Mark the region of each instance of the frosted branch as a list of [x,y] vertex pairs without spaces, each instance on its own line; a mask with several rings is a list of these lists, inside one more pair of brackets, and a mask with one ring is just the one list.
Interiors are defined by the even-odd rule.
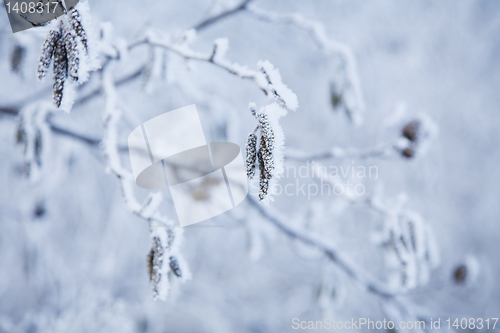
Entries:
[[132,173],[121,165],[117,140],[118,134],[117,126],[121,116],[121,112],[117,107],[117,96],[113,80],[109,68],[103,72],[103,89],[105,96],[105,106],[103,116],[103,121],[104,133],[101,145],[108,170],[114,175],[120,187],[123,199],[130,211],[139,217],[147,221],[151,225],[153,222],[161,225],[172,226],[173,222],[168,220],[165,216],[163,216],[156,210],[147,209],[147,205],[154,202],[151,198],[147,198],[144,204],[140,204],[133,193],[134,181]]
[[365,272],[357,265],[341,253],[338,249],[316,236],[310,234],[306,232],[297,230],[286,223],[284,219],[277,214],[259,204],[257,200],[252,197],[249,197],[250,202],[257,211],[277,228],[289,237],[311,246],[321,251],[334,263],[352,279],[359,287],[379,297],[383,301],[396,308],[403,316],[428,322],[431,320],[425,316],[415,313],[419,310],[417,306],[403,299],[400,295]]
[[343,73],[345,81],[342,85],[343,104],[348,117],[355,123],[360,122],[360,113],[364,108],[364,103],[363,96],[357,72],[355,58],[350,47],[344,44],[331,40],[328,36],[321,24],[307,20],[298,14],[278,14],[272,13],[259,9],[254,6],[246,6],[245,10],[261,20],[273,23],[288,24],[296,27],[308,33],[315,43],[328,54],[332,55],[339,56],[341,64],[341,70]]

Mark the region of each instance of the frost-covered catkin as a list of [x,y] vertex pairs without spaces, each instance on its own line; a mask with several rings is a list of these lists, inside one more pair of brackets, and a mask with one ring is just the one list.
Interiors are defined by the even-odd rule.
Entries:
[[72,8],[69,13],[69,20],[72,28],[79,37],[84,47],[86,52],[88,53],[88,40],[86,32],[82,24],[82,20],[79,12],[76,8]]
[[250,133],[247,140],[246,151],[246,170],[248,178],[252,180],[255,175],[255,173],[257,154],[257,137],[254,133]]
[[16,45],[13,50],[11,56],[11,68],[14,73],[20,74],[23,61],[25,57],[26,51],[25,47],[24,47],[20,45]]
[[80,60],[75,33],[73,31],[69,31],[65,33],[65,34],[63,39],[65,43],[66,50],[68,62],[68,72],[69,76],[72,81],[78,81],[78,72]]
[[178,252],[179,234],[170,229],[161,227],[155,227],[151,233],[152,247],[147,257],[148,267],[148,271],[154,300],[166,300],[170,286],[170,279],[173,275],[182,280],[190,279],[190,274],[183,260],[182,255]]
[[60,107],[62,100],[63,96],[63,92],[65,81],[68,75],[68,60],[65,43],[60,39],[58,43],[56,44],[54,52],[54,73],[53,96],[54,104],[58,107]]
[[260,146],[258,154],[260,170],[260,187],[259,200],[264,200],[268,194],[269,190],[269,182],[272,177],[272,173],[274,169],[273,150],[274,152],[274,132],[265,113],[259,113],[259,124],[261,133],[261,137]]
[[164,281],[169,278],[166,276],[165,265],[164,250],[160,236],[152,236],[152,247],[149,254],[147,258],[149,275],[153,296],[155,300],[161,297],[161,293],[166,293],[165,287],[168,288],[168,282]]
[[55,48],[57,44],[61,37],[61,28],[59,27],[56,29],[51,30],[44,43],[42,47],[41,53],[38,64],[37,71],[37,78],[40,80],[45,77],[49,68]]
[[[88,73],[97,68],[97,64],[88,51],[89,42],[87,33],[83,25],[86,21],[87,11],[86,3],[80,3],[81,13],[75,7],[69,10],[67,14],[59,18],[57,28],[50,31],[43,45],[37,70],[37,76],[39,80],[45,77],[53,57],[54,59],[54,71],[53,96],[54,104],[59,108],[63,103],[62,108],[69,111],[73,102],[72,97],[72,89],[66,92],[63,104],[64,88],[69,81],[81,83],[85,82],[88,78]],[[67,77],[71,80],[66,81]],[[85,15],[83,18],[81,14]]]

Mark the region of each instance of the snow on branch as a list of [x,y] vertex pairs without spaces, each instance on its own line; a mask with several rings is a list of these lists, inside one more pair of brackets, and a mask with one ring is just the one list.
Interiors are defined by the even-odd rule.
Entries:
[[19,123],[16,135],[16,143],[23,145],[23,165],[25,174],[30,180],[35,181],[39,180],[41,175],[46,158],[50,151],[51,143],[51,129],[48,120],[49,115],[54,111],[54,107],[48,103],[42,102],[38,102],[29,105],[20,111],[19,116]]
[[105,97],[105,104],[103,116],[104,134],[102,144],[102,148],[108,170],[114,175],[121,189],[123,200],[131,212],[148,222],[151,233],[152,247],[147,257],[149,276],[154,300],[165,300],[168,295],[170,280],[173,275],[183,280],[190,279],[190,271],[178,249],[181,242],[182,230],[172,228],[173,222],[163,215],[158,210],[163,198],[160,192],[149,195],[142,205],[136,199],[133,188],[134,184],[132,173],[121,165],[118,146],[118,123],[121,117],[121,111],[117,106],[118,99],[111,73],[109,66],[103,73],[103,86]]
[[307,32],[318,46],[324,50],[329,54],[340,57],[340,71],[342,77],[337,79],[336,88],[336,92],[339,102],[333,107],[343,106],[348,118],[354,123],[359,123],[361,120],[360,112],[364,109],[364,100],[357,72],[355,58],[351,50],[347,45],[331,40],[328,36],[321,24],[307,20],[298,14],[278,14],[272,13],[259,9],[254,6],[246,6],[245,10],[260,19],[268,22],[277,23],[289,24]]

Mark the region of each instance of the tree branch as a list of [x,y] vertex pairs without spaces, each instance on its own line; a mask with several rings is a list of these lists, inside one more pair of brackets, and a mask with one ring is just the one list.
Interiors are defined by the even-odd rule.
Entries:
[[232,9],[225,11],[207,19],[199,23],[192,28],[196,30],[198,31],[202,30],[215,23],[230,16],[243,10],[246,9],[247,5],[253,0],[244,0],[237,6]]
[[430,323],[430,319],[428,317],[415,313],[416,306],[402,299],[401,296],[392,291],[375,279],[366,273],[354,263],[349,260],[345,257],[334,247],[326,243],[315,236],[299,231],[288,225],[280,216],[266,208],[256,200],[253,196],[249,195],[248,199],[250,203],[257,211],[277,228],[289,237],[311,246],[321,251],[350,277],[362,288],[379,297],[383,300],[392,304],[399,309],[401,313],[407,316]]
[[343,101],[347,115],[353,122],[357,122],[360,117],[359,113],[364,109],[364,100],[361,87],[359,80],[355,58],[350,47],[342,43],[330,39],[325,31],[324,27],[320,24],[306,19],[298,14],[278,14],[272,13],[250,6],[245,6],[244,10],[259,19],[267,22],[285,24],[291,25],[308,33],[313,41],[322,49],[331,55],[336,55],[340,57],[341,67],[346,81],[343,85],[343,93],[353,95],[349,98],[343,98]]
[[362,150],[358,149],[344,149],[336,147],[326,151],[318,153],[309,153],[292,149],[287,149],[286,158],[299,161],[306,161],[330,159],[351,159],[355,158],[359,159],[376,158],[386,158],[393,157],[397,150],[394,145],[385,145],[387,146],[382,146],[371,149],[366,149]]

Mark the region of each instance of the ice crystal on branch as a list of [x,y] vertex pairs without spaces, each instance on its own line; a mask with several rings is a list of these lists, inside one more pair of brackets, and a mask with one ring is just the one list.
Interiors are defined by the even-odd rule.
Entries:
[[69,16],[69,21],[71,25],[72,28],[79,37],[87,53],[88,53],[88,41],[87,34],[82,24],[82,19],[80,14],[78,10],[77,10],[76,7],[72,8],[68,14]]
[[267,61],[261,61],[258,63],[258,67],[262,76],[258,78],[262,81],[261,85],[266,86],[269,91],[273,94],[275,99],[280,106],[287,109],[295,111],[299,106],[298,100],[296,95],[283,83],[279,70],[274,68],[273,64],[266,60]]
[[44,159],[50,149],[50,142],[51,132],[47,120],[50,110],[49,106],[44,103],[32,104],[21,110],[19,118],[19,123],[16,135],[16,143],[23,145],[23,166],[25,175],[31,180],[35,181],[39,179],[44,165]]

